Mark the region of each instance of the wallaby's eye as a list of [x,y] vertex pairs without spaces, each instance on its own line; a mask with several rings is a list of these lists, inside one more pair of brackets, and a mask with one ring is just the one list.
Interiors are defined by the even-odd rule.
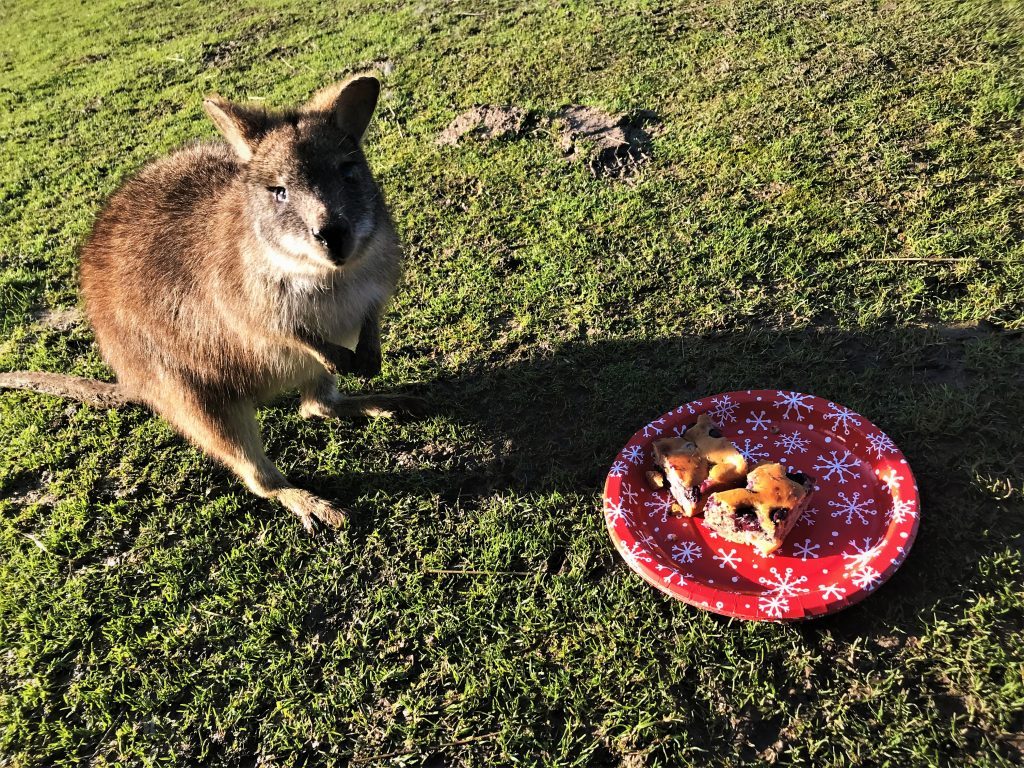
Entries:
[[344,163],[339,168],[339,172],[343,180],[352,181],[358,178],[359,174],[358,164],[354,163]]
[[282,187],[276,187],[272,186],[267,188],[275,200],[276,202],[283,203],[287,201],[288,197],[286,188]]

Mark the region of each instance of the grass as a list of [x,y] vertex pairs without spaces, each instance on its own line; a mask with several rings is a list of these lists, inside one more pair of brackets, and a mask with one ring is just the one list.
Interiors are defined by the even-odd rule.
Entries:
[[[310,540],[287,514],[259,500],[141,409],[104,412],[25,392],[0,394],[0,766],[210,765],[641,766],[772,764],[825,766],[1018,765],[1024,750],[1024,436],[1024,236],[1024,9],[1014,2],[528,2],[250,2],[207,7],[199,2],[12,0],[0,12],[0,370],[39,369],[108,377],[85,325],[40,320],[40,310],[74,307],[76,250],[104,198],[148,159],[213,132],[199,105],[207,91],[287,105],[358,66],[390,64],[368,148],[407,248],[407,278],[386,320],[385,371],[375,387],[419,390],[432,406],[424,419],[307,425],[288,397],[261,412],[268,452],[294,481],[359,511],[347,532]],[[798,388],[854,407],[887,430],[907,454],[924,494],[920,536],[903,568],[874,597],[842,614],[800,627],[726,620],[667,599],[634,576],[610,546],[599,511],[600,486],[610,460],[639,423],[700,395],[755,386]],[[545,115],[571,103],[659,115],[652,161],[630,182],[596,178],[563,160],[550,128],[510,141],[437,148],[433,138],[459,112],[478,103],[516,104]],[[456,569],[530,573],[440,574]]]

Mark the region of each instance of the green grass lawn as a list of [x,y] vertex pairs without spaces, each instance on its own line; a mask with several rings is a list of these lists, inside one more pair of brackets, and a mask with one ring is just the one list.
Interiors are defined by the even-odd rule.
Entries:
[[[193,0],[6,0],[0,15],[0,366],[108,377],[87,327],[53,311],[76,306],[76,250],[106,196],[150,158],[215,131],[200,109],[203,93],[288,105],[347,72],[372,65],[388,72],[367,151],[388,197],[407,252],[407,276],[385,321],[385,371],[373,388],[419,391],[430,403],[425,418],[330,424],[302,422],[294,395],[261,411],[268,452],[292,480],[358,512],[346,532],[309,539],[289,513],[259,500],[144,410],[102,411],[31,393],[0,393],[0,766],[649,766],[781,764],[816,766],[1019,765],[1024,749],[1024,8],[1019,2],[733,0],[635,3],[250,0],[207,7]],[[600,489],[610,461],[636,427],[673,406],[717,391],[791,387],[851,406],[884,428],[906,452],[923,494],[921,533],[901,571],[865,603],[813,624],[781,625],[723,619],[664,597],[634,575],[610,545],[600,511]],[[438,147],[434,139],[455,115],[476,104],[517,104],[542,118],[571,103],[658,115],[651,161],[631,180],[597,178],[562,158],[554,128],[542,121],[522,139]],[[446,568],[504,572],[470,576],[435,573]]]

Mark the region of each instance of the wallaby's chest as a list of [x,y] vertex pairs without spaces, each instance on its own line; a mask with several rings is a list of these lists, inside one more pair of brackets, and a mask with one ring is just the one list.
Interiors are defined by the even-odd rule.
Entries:
[[377,312],[386,304],[394,289],[394,285],[386,273],[370,269],[352,273],[344,280],[326,290],[297,285],[278,306],[278,321],[286,328],[314,331],[325,340],[354,350],[358,340],[361,327],[367,319]]

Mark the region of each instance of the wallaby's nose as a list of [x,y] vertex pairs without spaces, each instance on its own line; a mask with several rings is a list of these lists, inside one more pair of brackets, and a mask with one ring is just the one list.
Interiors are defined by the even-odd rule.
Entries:
[[320,228],[313,228],[311,231],[314,238],[327,247],[331,258],[338,265],[343,264],[348,258],[351,245],[351,234],[349,224],[344,221],[337,221]]

